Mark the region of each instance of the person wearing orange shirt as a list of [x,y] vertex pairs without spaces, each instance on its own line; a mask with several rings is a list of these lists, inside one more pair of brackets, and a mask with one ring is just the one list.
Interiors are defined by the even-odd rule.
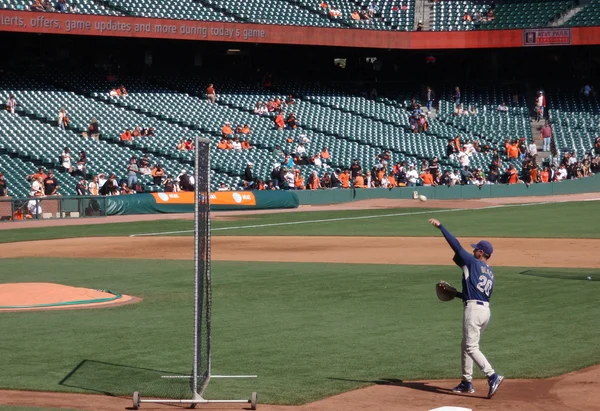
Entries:
[[454,141],[457,149],[459,152],[461,149],[461,136],[459,135],[458,134]]
[[121,141],[131,141],[132,139],[132,135],[130,130],[129,129],[125,129],[127,130],[121,135]]
[[530,173],[530,182],[533,183],[537,183],[538,181],[538,171],[539,171],[536,165],[535,165],[531,168]]
[[341,184],[343,190],[344,189],[348,189],[350,186],[349,181],[350,183],[350,177],[348,173],[348,169],[346,167],[343,172],[343,173],[340,174],[338,178]]
[[223,137],[229,137],[233,136],[233,130],[231,127],[231,126],[230,122],[226,122],[224,126],[222,128],[222,133]]
[[285,122],[284,120],[283,113],[281,112],[279,112],[275,119],[276,129],[279,130],[283,130],[285,126]]
[[310,177],[309,176],[308,185],[310,190],[316,190],[322,188],[320,180],[316,171],[313,171]]
[[301,174],[300,171],[299,169],[295,170],[294,184],[294,188],[297,190],[304,190],[306,189],[304,181],[304,179]]
[[233,141],[231,139],[227,139],[226,144],[226,149],[228,150],[232,150],[233,148]]
[[228,149],[227,144],[227,142],[225,138],[222,138],[218,144],[217,147],[217,149],[226,150]]
[[362,175],[362,172],[358,172],[354,180],[354,182],[353,186],[356,188],[365,188],[364,179]]
[[132,137],[136,137],[140,136],[140,127],[138,126],[136,126],[133,131],[132,133]]
[[517,159],[519,155],[519,152],[518,143],[514,143],[514,144],[509,145],[508,150],[508,158],[511,159]]
[[216,93],[213,84],[209,84],[209,85],[206,90],[207,94],[207,100],[212,103],[214,103],[216,100]]
[[242,150],[250,150],[251,148],[251,146],[248,138],[247,138],[243,140],[241,144]]
[[518,180],[518,177],[516,169],[512,165],[508,171],[509,176],[508,180],[508,184],[516,184]]
[[390,173],[388,176],[388,188],[390,188],[397,187],[398,185],[397,181],[393,174]]
[[429,169],[426,169],[425,172],[420,175],[421,181],[422,179],[423,186],[431,186],[435,185],[434,178],[433,180],[433,176],[430,172]]
[[549,181],[549,172],[547,167],[539,174],[541,174],[540,177],[542,183],[548,183]]
[[248,124],[245,124],[242,129],[241,132],[242,134],[247,135],[251,133],[251,132],[250,128]]

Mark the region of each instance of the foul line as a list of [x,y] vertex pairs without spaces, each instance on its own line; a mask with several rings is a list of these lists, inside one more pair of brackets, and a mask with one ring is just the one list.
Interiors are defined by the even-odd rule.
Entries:
[[[473,211],[513,207],[521,207],[541,205],[572,202],[591,201],[599,201],[600,197],[596,199],[576,200],[566,200],[542,202],[530,203],[512,204],[496,205],[477,208],[466,208],[452,209],[434,210],[415,212],[371,215],[365,216],[344,217],[327,219],[297,221],[265,224],[211,228],[211,231],[220,231],[240,229],[259,228],[281,226],[307,224],[346,221],[404,216],[430,214],[447,213],[465,211]],[[175,234],[193,233],[195,230],[182,230],[180,231],[175,231],[134,234],[128,236],[130,237],[155,236]]]

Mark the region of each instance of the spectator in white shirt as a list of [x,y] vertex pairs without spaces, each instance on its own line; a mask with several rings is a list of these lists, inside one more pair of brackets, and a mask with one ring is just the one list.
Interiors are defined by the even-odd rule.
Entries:
[[454,170],[450,175],[452,181],[452,185],[455,185],[460,184],[461,177],[460,176],[458,170]]
[[532,140],[528,147],[528,153],[529,153],[531,157],[533,157],[537,155],[537,147],[534,141]]
[[230,190],[228,186],[223,182],[221,182],[219,187],[218,187],[217,191],[228,191]]
[[6,107],[8,111],[12,114],[14,115],[17,104],[17,102],[14,96],[15,95],[11,93],[8,100],[7,99]]
[[508,108],[505,102],[502,102],[499,106],[498,104],[497,110],[500,111],[504,112],[508,112],[509,109]]
[[464,146],[462,149],[463,150],[459,152],[457,156],[458,160],[462,167],[469,166],[470,164],[470,160],[465,148]]
[[557,173],[557,181],[561,181],[567,178],[567,171],[565,166],[563,165],[561,165],[558,170]]
[[295,151],[298,155],[302,156],[306,154],[306,150],[304,144],[302,143],[300,143],[297,147]]
[[406,177],[408,182],[407,186],[416,186],[417,180],[419,178],[419,174],[412,163],[409,168],[409,170],[406,174]]
[[578,162],[577,157],[577,153],[578,152],[574,151],[573,152],[569,159],[568,164],[568,165],[572,165],[577,163]]
[[238,137],[236,137],[232,143],[232,149],[236,151],[241,151],[242,149],[242,147]]
[[70,151],[68,147],[65,147],[65,148],[61,156],[61,163],[64,168],[65,168],[67,172],[72,173],[73,171],[71,160]]
[[287,184],[288,188],[293,189],[294,189],[294,174],[291,169],[283,169],[287,171],[286,172],[284,176],[285,181]]

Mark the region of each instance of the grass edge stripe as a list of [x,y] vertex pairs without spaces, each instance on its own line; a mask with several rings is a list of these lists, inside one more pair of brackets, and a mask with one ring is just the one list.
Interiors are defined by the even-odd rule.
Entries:
[[108,302],[116,300],[122,298],[122,294],[108,290],[98,289],[95,291],[99,291],[112,294],[113,296],[111,297],[96,299],[61,302],[41,304],[26,305],[20,306],[0,306],[0,309],[18,309],[39,308],[58,307],[63,306],[67,306],[88,304],[92,304]]
[[[600,201],[600,197],[595,199],[577,200],[565,200],[541,202],[530,203],[510,204],[496,205],[477,208],[463,208],[451,209],[433,210],[418,212],[396,213],[365,216],[344,217],[327,219],[297,221],[276,223],[262,224],[242,226],[235,226],[215,228],[211,228],[211,231],[220,231],[240,229],[258,228],[305,224],[333,222],[391,217],[397,217],[414,215],[433,214],[466,211],[474,211],[501,208],[518,207],[564,203],[586,201]],[[132,234],[128,237],[157,236],[175,234],[193,233],[195,230],[182,230],[180,231],[160,232]]]

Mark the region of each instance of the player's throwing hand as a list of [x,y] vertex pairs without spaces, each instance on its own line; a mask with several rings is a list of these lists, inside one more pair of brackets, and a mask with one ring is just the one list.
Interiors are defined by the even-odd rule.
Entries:
[[429,223],[434,226],[434,227],[439,228],[440,224],[440,222],[438,220],[434,219],[429,219]]

